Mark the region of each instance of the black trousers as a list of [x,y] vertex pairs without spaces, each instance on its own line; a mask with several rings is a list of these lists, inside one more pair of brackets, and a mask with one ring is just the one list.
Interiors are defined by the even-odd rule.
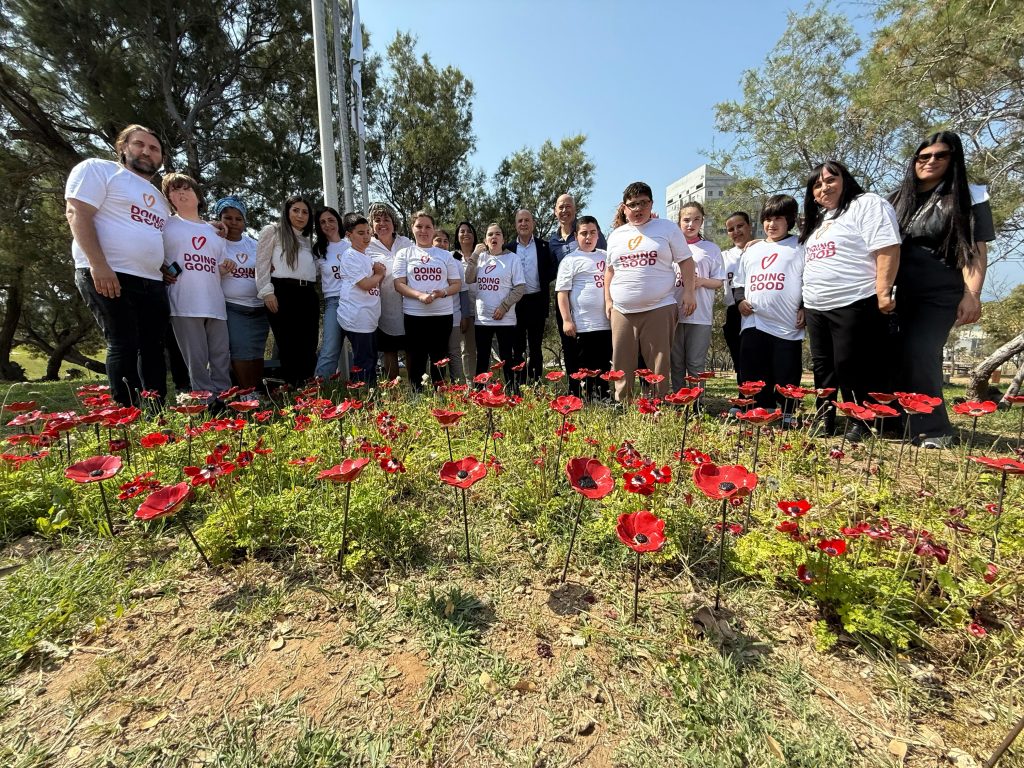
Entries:
[[168,328],[164,341],[168,366],[176,392],[188,392],[191,388],[191,382],[188,367],[183,357],[176,338],[169,323]]
[[525,294],[516,305],[516,331],[513,348],[513,364],[517,365],[525,360],[527,365],[517,378],[521,381],[537,381],[543,376],[543,349],[542,345],[549,309],[550,298],[546,289],[536,293]]
[[404,318],[406,345],[406,363],[410,384],[415,391],[420,391],[423,387],[422,378],[426,372],[428,357],[430,361],[430,381],[434,383],[443,382],[445,376],[435,363],[449,356],[448,343],[453,326],[453,315],[425,316],[416,316],[405,314]]
[[157,391],[161,399],[166,396],[166,365],[164,355],[164,340],[169,324],[169,303],[164,283],[160,280],[151,280],[122,273],[116,273],[122,291],[118,298],[107,298],[96,291],[89,268],[78,268],[75,273],[76,286],[99,326],[106,342],[106,367],[112,398],[122,406],[139,405],[139,392],[144,389]]
[[[606,372],[611,369],[612,342],[611,329],[607,330],[578,333],[576,337],[579,367]],[[609,395],[609,382],[596,376],[585,379],[583,388],[588,399],[607,399]],[[579,386],[580,382],[569,381]]]
[[[876,296],[872,295],[846,306],[830,310],[805,309],[806,324],[810,337],[810,345],[815,388],[835,387],[845,401],[870,401],[868,393],[874,391],[889,391],[892,384],[890,318],[878,311]],[[834,422],[834,411],[829,411],[829,425]]]
[[741,316],[736,304],[726,306],[725,322],[722,327],[723,333],[734,367],[737,383],[742,383],[749,380],[760,380],[759,376],[748,375],[742,372],[741,365]]
[[517,377],[511,372],[509,362],[512,358],[514,341],[516,332],[516,326],[491,326],[476,324],[475,329],[475,336],[477,353],[476,374],[480,374],[488,371],[491,364],[491,349],[495,338],[497,338],[498,352],[501,359],[505,361],[504,373],[506,382],[514,391],[518,391]]
[[755,397],[755,406],[772,409],[778,406],[787,406],[785,400],[775,390],[776,385],[799,385],[802,371],[802,341],[783,339],[755,328],[749,328],[740,333],[740,364],[748,381],[764,380],[765,386]]
[[306,285],[299,285],[297,280],[272,279],[279,310],[275,313],[267,312],[278,350],[280,365],[280,377],[290,385],[297,386],[305,382],[313,376],[317,357],[317,345],[319,333],[320,309],[319,300],[313,283],[306,281]]
[[[578,344],[577,337],[569,337],[564,334],[563,327],[563,320],[556,302],[555,307],[555,320],[561,343],[565,371],[567,378],[580,369]],[[568,392],[575,396],[580,396],[581,392],[580,382],[568,378]]]

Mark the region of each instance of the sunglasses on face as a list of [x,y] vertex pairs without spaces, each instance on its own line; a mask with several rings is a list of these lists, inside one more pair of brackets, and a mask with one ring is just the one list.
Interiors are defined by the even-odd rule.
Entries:
[[928,153],[920,153],[915,157],[917,164],[925,164],[934,159],[937,162],[945,160],[951,157],[952,153],[950,150],[945,150]]

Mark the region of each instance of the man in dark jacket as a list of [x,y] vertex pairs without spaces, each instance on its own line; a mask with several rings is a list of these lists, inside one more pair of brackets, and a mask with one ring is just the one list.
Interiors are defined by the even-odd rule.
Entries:
[[556,275],[557,267],[548,243],[534,237],[535,221],[530,211],[523,209],[516,212],[515,222],[517,238],[505,247],[517,254],[521,262],[526,282],[526,293],[516,306],[516,334],[513,349],[514,365],[526,361],[525,374],[517,377],[520,381],[535,381],[543,375],[543,354],[542,343],[550,306],[550,286]]

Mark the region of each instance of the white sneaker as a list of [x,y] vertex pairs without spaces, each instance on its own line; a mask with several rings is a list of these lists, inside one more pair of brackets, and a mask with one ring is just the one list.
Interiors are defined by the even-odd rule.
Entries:
[[952,440],[952,436],[946,435],[930,437],[923,438],[921,445],[926,449],[944,449],[950,447]]

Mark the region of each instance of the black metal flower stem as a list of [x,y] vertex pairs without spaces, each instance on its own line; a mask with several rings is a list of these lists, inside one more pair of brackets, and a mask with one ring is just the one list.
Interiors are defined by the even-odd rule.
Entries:
[[450,434],[450,430],[448,426],[444,426],[444,430],[446,435],[449,453],[450,461],[454,461],[451,438]]
[[968,448],[968,454],[973,450],[975,441],[978,418],[979,417],[975,416],[972,421],[972,429],[969,443]]
[[461,489],[464,530],[465,546],[466,560],[467,564],[471,563],[470,545],[468,523],[468,513],[466,495],[466,488]]
[[567,552],[563,569],[560,579],[560,583],[565,583],[567,577],[567,573],[573,549],[578,527],[581,517],[583,507],[585,502],[585,498],[581,493],[580,500],[574,520],[569,547]]
[[208,568],[212,570],[213,566],[188,525],[183,518],[181,522],[188,536],[197,550]]
[[1018,452],[1020,451],[1022,444],[1022,437],[1024,437],[1024,407],[1022,407],[1019,422],[1018,428],[1017,445],[1016,447]]
[[1007,480],[1007,472],[1001,472],[1001,478],[996,510],[997,510],[997,515],[993,533],[991,553],[990,559],[994,561],[996,554],[998,536],[1003,510],[1003,505],[1005,496],[1005,492]]
[[109,530],[112,537],[115,536],[114,527],[108,501],[103,486],[103,482],[98,482],[99,488],[104,508]]
[[984,768],[993,768],[1024,729],[1024,716],[1022,716],[1013,728],[1007,735],[988,760],[984,763]]
[[638,610],[639,588],[641,561],[641,554],[638,550],[636,554],[634,578],[634,593],[633,616],[633,624],[636,625],[638,621]]
[[347,531],[351,490],[352,482],[346,483],[346,489],[344,505],[343,524],[343,530],[342,543],[338,555],[338,562],[344,567],[344,558],[347,548]]
[[724,564],[724,554],[726,530],[727,508],[730,500],[723,498],[721,505],[721,533],[718,560],[718,566],[716,582],[715,605],[715,611],[719,610],[720,606],[720,595]]

